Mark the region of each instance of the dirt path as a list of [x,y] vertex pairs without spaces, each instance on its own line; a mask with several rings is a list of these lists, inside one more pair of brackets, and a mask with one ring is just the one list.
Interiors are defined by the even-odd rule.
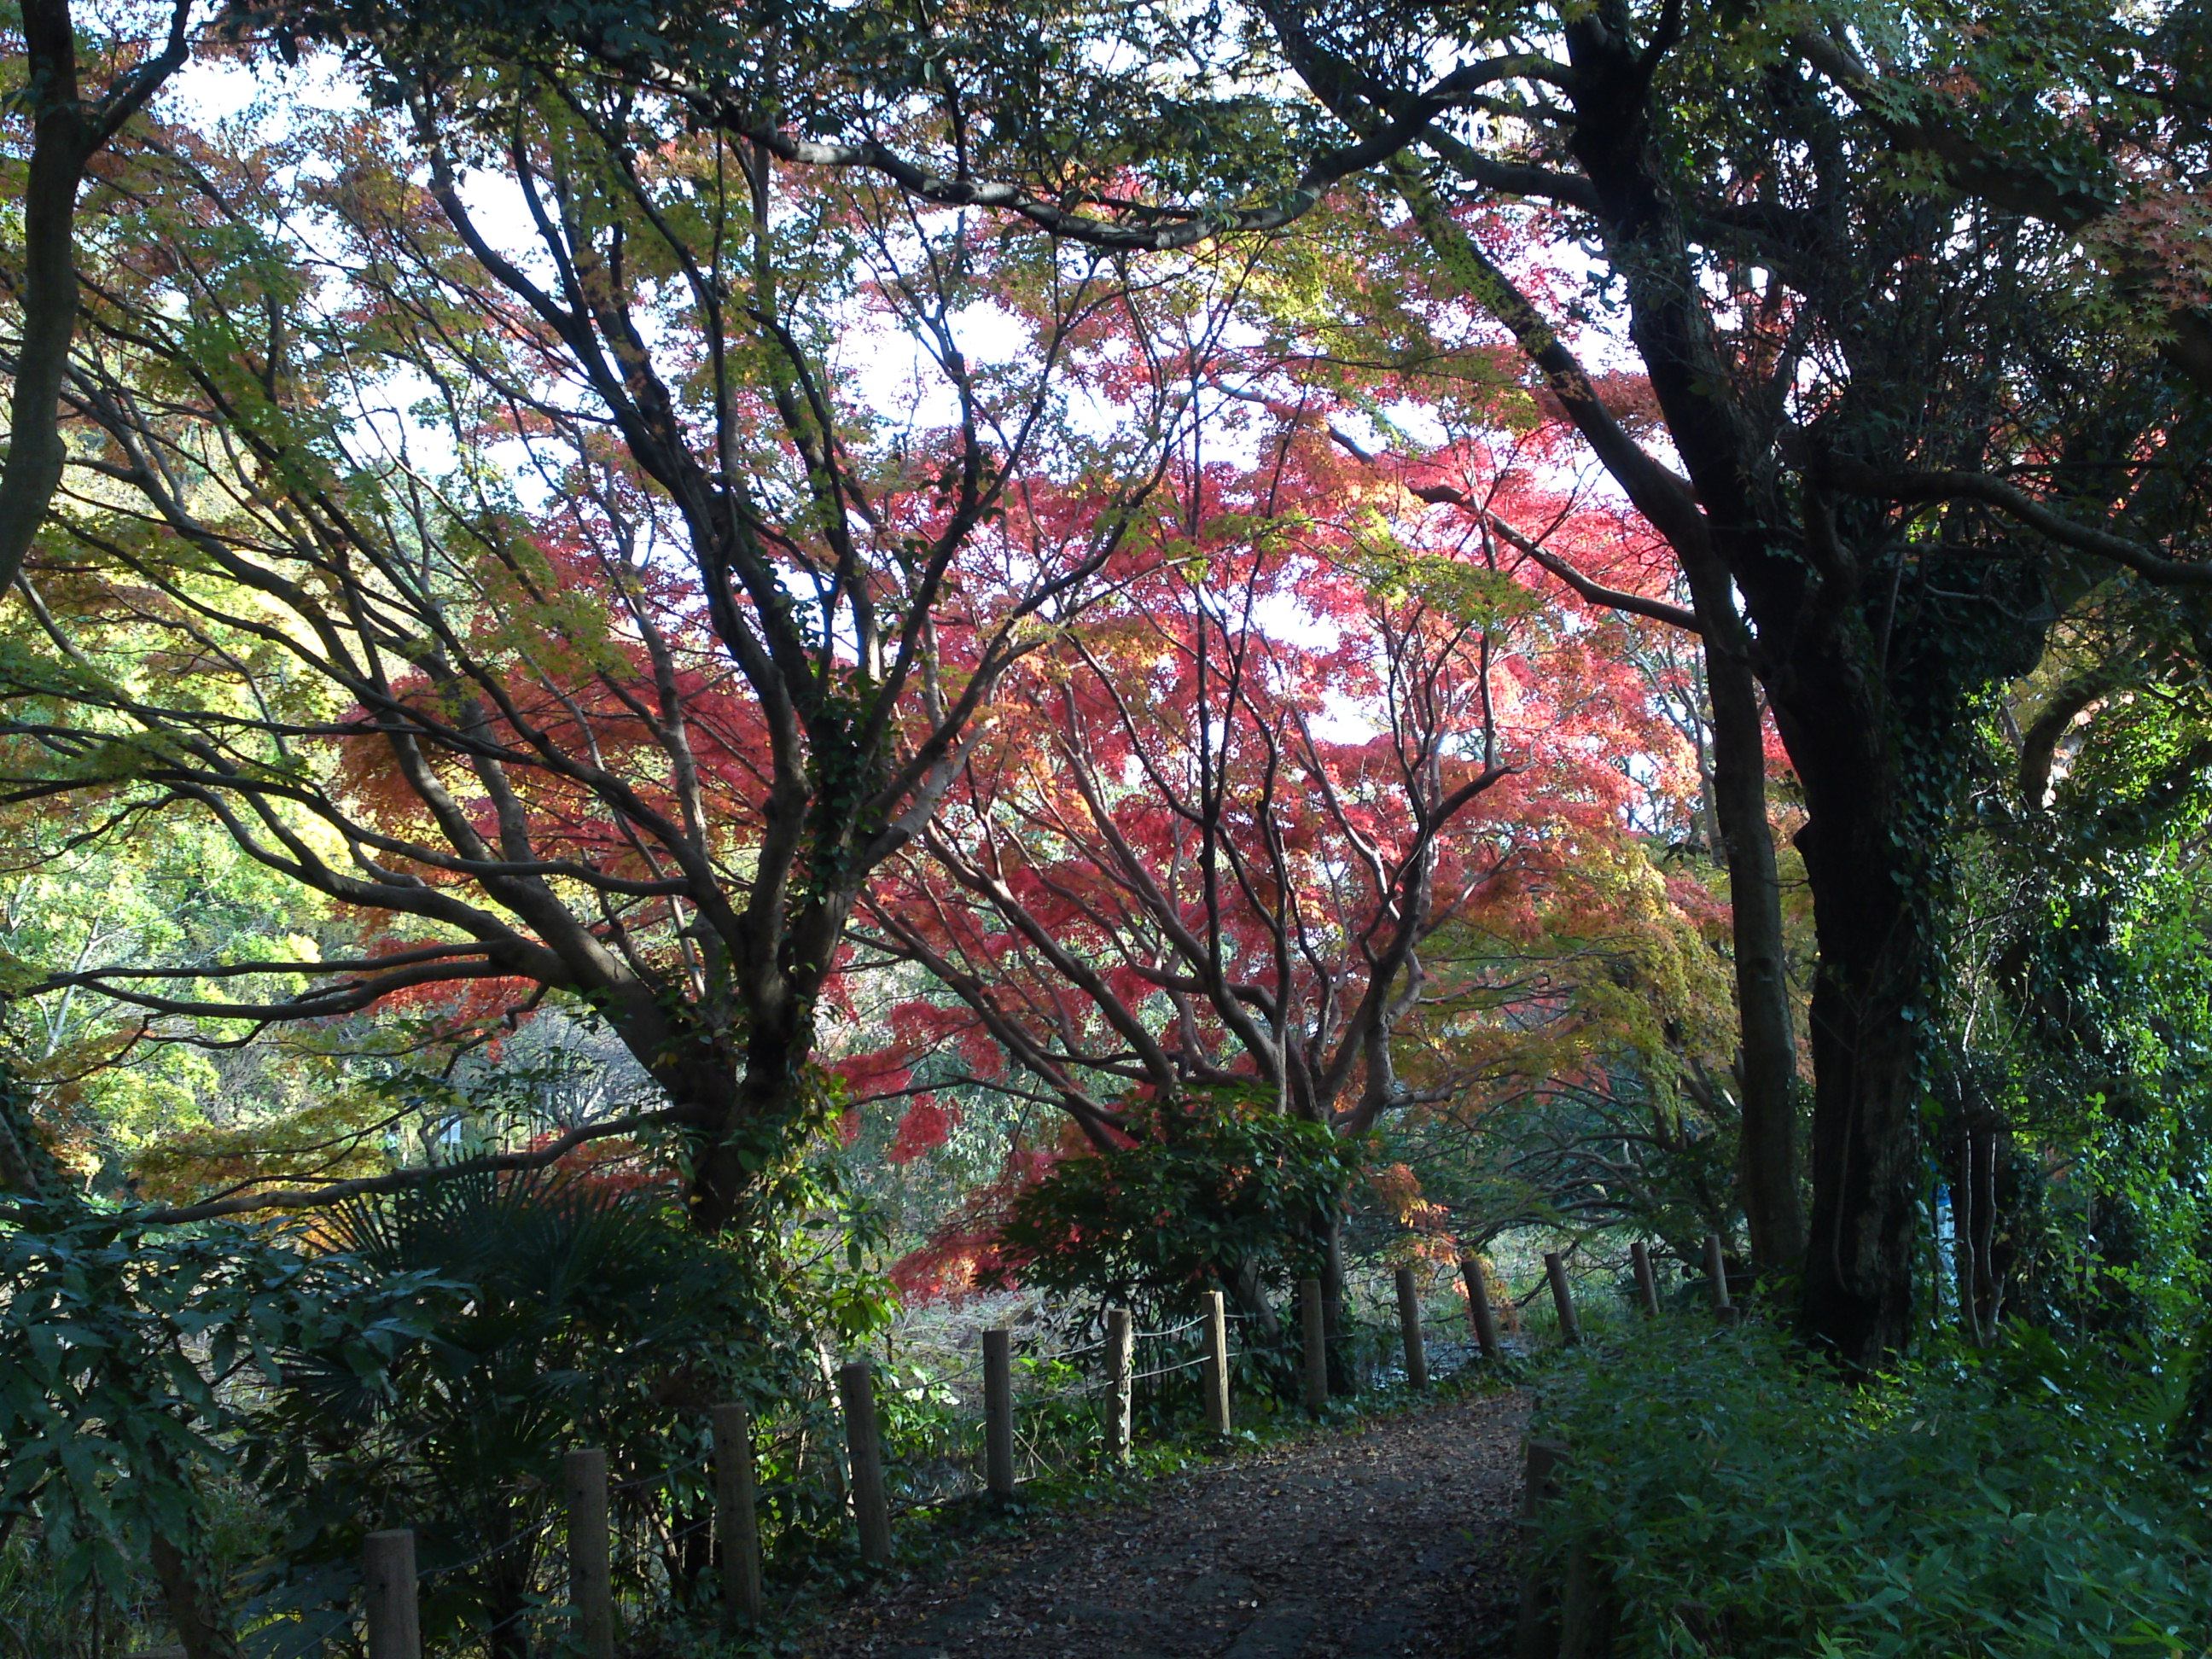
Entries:
[[1139,1504],[1053,1525],[1024,1546],[975,1553],[945,1583],[884,1585],[800,1644],[806,1659],[1339,1659],[1468,1655],[1509,1620],[1516,1585],[1511,1540],[1525,1401],[1516,1395],[1462,1401],[1262,1452],[1168,1480]]

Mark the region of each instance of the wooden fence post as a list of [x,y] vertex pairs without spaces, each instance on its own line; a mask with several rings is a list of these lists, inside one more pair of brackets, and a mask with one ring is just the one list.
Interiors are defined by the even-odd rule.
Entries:
[[1712,1306],[1717,1317],[1723,1323],[1733,1322],[1736,1315],[1728,1288],[1723,1243],[1719,1233],[1711,1233],[1706,1237],[1705,1254]]
[[1317,1416],[1327,1407],[1328,1390],[1326,1311],[1320,1279],[1309,1278],[1300,1281],[1304,1356],[1304,1392],[1305,1408]]
[[712,1411],[716,1505],[715,1530],[719,1543],[725,1617],[756,1625],[764,1611],[755,1496],[755,1471],[750,1408],[744,1401],[716,1405]]
[[1544,1258],[1547,1275],[1559,1320],[1563,1346],[1577,1346],[1582,1338],[1565,1266],[1565,1256],[1559,1252],[1548,1252]]
[[[1514,1659],[1555,1659],[1559,1652],[1560,1610],[1558,1587],[1534,1560],[1528,1560],[1516,1622]],[[1559,1442],[1533,1439],[1527,1443],[1523,1502],[1517,1523],[1524,1559],[1531,1557],[1545,1506],[1558,1496],[1559,1470],[1566,1460],[1566,1447]]]
[[1656,1317],[1660,1311],[1655,1274],[1648,1247],[1644,1241],[1635,1241],[1631,1247],[1632,1267],[1642,1312],[1648,1317]]
[[1479,1258],[1462,1258],[1461,1267],[1468,1302],[1470,1319],[1484,1359],[1494,1361],[1504,1358],[1489,1298],[1486,1278]]
[[1116,1461],[1127,1462],[1133,1448],[1132,1411],[1133,1329],[1132,1312],[1127,1308],[1113,1308],[1107,1310],[1107,1346],[1109,1372],[1107,1403],[1106,1443],[1109,1455]]
[[364,1540],[363,1575],[367,1620],[367,1650],[368,1659],[422,1659],[418,1605],[418,1585],[414,1532],[404,1528],[371,1532]]
[[982,1332],[982,1348],[987,1488],[993,1498],[1002,1503],[1011,1502],[1018,1495],[1016,1472],[1011,1345],[1011,1332],[1003,1327]]
[[1429,1381],[1415,1270],[1410,1266],[1398,1267],[1395,1276],[1397,1304],[1408,1386],[1415,1389],[1426,1389]]
[[842,1366],[839,1379],[851,1467],[850,1488],[863,1563],[876,1569],[889,1565],[891,1556],[891,1538],[872,1364],[864,1358]]
[[1208,1427],[1214,1435],[1226,1437],[1231,1431],[1228,1352],[1224,1294],[1217,1291],[1205,1293],[1204,1308],[1206,1362],[1204,1367]]
[[569,1450],[563,1458],[562,1484],[568,1527],[570,1603],[577,1640],[585,1659],[614,1659],[614,1637],[606,1453],[603,1448],[584,1448]]

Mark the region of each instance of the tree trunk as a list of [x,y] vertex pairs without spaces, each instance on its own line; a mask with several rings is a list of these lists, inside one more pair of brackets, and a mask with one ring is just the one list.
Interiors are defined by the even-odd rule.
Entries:
[[158,1532],[150,1539],[149,1560],[186,1659],[238,1659],[240,1650],[222,1612],[210,1595],[200,1562]]
[[1796,1052],[1788,998],[1779,878],[1767,810],[1764,723],[1759,690],[1741,643],[1741,627],[1723,596],[1715,605],[1700,604],[1713,726],[1714,807],[1727,851],[1741,1047],[1737,1082],[1741,1104],[1739,1189],[1748,1233],[1753,1273],[1763,1283],[1796,1274],[1806,1247],[1796,1150]]
[[778,1135],[792,1125],[803,1105],[804,1070],[811,1053],[815,1036],[810,1017],[789,1016],[755,1024],[746,1035],[741,1063],[732,1065],[720,1043],[707,1055],[680,1068],[684,1082],[684,1101],[701,1103],[700,1127],[694,1138],[694,1161],[686,1207],[694,1228],[711,1235],[728,1231],[743,1221],[751,1194],[767,1163],[782,1149]]
[[1972,1266],[1972,1293],[1978,1342],[1993,1340],[2000,1314],[1999,1281],[1995,1265],[1995,1222],[1996,1206],[1996,1170],[2000,1146],[2000,1130],[1986,1124],[1970,1130],[1972,1228],[1970,1240]]
[[74,211],[88,149],[76,70],[74,29],[66,0],[22,0],[21,12],[30,74],[29,93],[33,110],[33,144],[23,198],[22,333],[13,368],[8,453],[0,471],[0,593],[13,586],[63,471],[66,447],[57,422],[58,404],[74,337],[78,288],[73,262]]
[[1996,1280],[1993,1261],[1998,1130],[1972,1079],[1963,1082],[1949,1129],[1946,1176],[1950,1188],[1954,1244],[1954,1264],[1961,1331],[1972,1346],[1986,1346],[1994,1337],[1997,1314]]
[[764,1170],[791,1147],[789,1137],[807,1129],[808,1067],[816,1039],[811,995],[777,975],[761,992],[750,1017],[710,1003],[672,1012],[662,997],[640,983],[600,999],[601,1015],[678,1112],[688,1154],[687,1216],[694,1230],[713,1236],[741,1225]]
[[611,1030],[667,1097],[685,1141],[686,1212],[691,1227],[711,1237],[739,1224],[749,1197],[766,1165],[781,1148],[775,1142],[778,1127],[791,1125],[801,1105],[804,1073],[814,1037],[811,1018],[787,1018],[752,1022],[741,1050],[732,1039],[731,1028],[739,1023],[708,1006],[675,1012],[646,987],[635,986],[602,998],[596,1005]]
[[1869,1371],[1905,1346],[1913,1328],[1915,1243],[1923,1176],[1918,1084],[1920,1032],[1929,957],[1924,918],[1917,912],[1892,836],[1891,793],[1863,768],[1842,766],[1817,789],[1808,777],[1812,817],[1798,837],[1814,896],[1820,957],[1809,1018],[1815,1080],[1813,1158],[1814,1185],[1802,1313],[1806,1333],[1856,1371]]
[[1282,1328],[1277,1314],[1266,1297],[1260,1278],[1260,1266],[1256,1260],[1247,1258],[1231,1274],[1215,1270],[1216,1279],[1223,1285],[1229,1303],[1251,1320],[1260,1340],[1271,1344],[1279,1338]]
[[1958,1330],[1975,1348],[1982,1346],[1982,1319],[1973,1293],[1973,1133],[1961,1113],[1954,1113],[1947,1127],[1942,1176],[1951,1192],[1951,1280],[1958,1292]]
[[1358,1386],[1349,1349],[1350,1329],[1345,1316],[1345,1269],[1342,1235],[1343,1210],[1340,1204],[1331,1206],[1326,1218],[1326,1255],[1322,1286],[1328,1368],[1328,1387],[1332,1396],[1355,1395]]

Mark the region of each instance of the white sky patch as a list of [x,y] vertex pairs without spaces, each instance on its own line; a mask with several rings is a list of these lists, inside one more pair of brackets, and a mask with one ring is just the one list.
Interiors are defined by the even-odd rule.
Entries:
[[368,106],[360,85],[334,58],[317,53],[295,66],[260,57],[253,60],[194,58],[169,80],[156,101],[155,112],[161,118],[205,130],[261,106],[264,139],[283,137],[286,123],[304,112],[324,113],[358,112]]

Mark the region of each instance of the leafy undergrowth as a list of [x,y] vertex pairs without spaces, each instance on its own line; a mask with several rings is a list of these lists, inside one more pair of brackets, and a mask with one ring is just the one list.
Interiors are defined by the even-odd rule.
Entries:
[[1568,1443],[1571,1463],[1547,1539],[1556,1556],[1584,1539],[1612,1589],[1616,1659],[1684,1656],[1841,1659],[2201,1655],[2212,1646],[2212,1560],[2208,1560],[2207,1486],[2171,1467],[2162,1449],[2176,1395],[2172,1379],[2142,1354],[2068,1349],[2031,1332],[1990,1352],[1942,1352],[1872,1386],[1853,1389],[1760,1328],[1726,1331],[1669,1320],[1630,1346],[1589,1351],[1544,1389],[1536,1431]]

